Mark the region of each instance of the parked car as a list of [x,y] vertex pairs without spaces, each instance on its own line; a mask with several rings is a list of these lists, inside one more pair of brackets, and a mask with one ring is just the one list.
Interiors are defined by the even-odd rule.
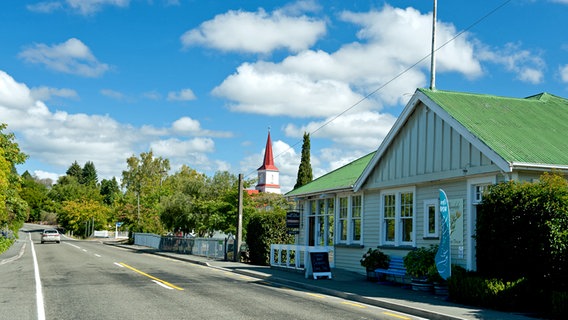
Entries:
[[60,233],[55,229],[44,229],[41,236],[41,242],[42,244],[46,242],[53,242],[60,243],[61,239]]

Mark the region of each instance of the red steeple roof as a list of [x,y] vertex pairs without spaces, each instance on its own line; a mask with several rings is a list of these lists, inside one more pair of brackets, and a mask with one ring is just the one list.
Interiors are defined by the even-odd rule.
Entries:
[[263,165],[257,170],[271,170],[278,171],[278,169],[274,164],[273,154],[272,149],[272,144],[270,135],[270,131],[269,131],[266,145],[265,150],[264,160]]

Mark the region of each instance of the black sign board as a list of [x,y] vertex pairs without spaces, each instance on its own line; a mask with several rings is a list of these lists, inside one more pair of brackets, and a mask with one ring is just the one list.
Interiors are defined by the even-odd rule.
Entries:
[[327,273],[331,272],[329,261],[329,257],[328,252],[310,252],[310,258],[312,266],[312,269],[313,273]]
[[299,229],[300,227],[300,213],[296,211],[289,211],[288,213],[287,211],[286,227],[288,228],[295,229]]

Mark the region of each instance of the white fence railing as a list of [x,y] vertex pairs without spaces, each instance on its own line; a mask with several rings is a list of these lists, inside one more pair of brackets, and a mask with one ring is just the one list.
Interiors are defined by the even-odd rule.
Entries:
[[270,266],[277,267],[300,270],[305,270],[305,267],[310,263],[309,258],[310,260],[309,252],[313,251],[328,252],[329,256],[329,263],[331,268],[335,268],[334,259],[334,246],[308,246],[285,244],[271,244],[270,257]]

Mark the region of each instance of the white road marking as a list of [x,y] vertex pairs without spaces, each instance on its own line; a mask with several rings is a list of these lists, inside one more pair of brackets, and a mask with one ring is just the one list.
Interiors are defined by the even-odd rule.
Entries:
[[29,233],[29,237],[31,245],[31,248],[34,266],[34,274],[36,286],[36,298],[37,312],[37,316],[38,320],[45,320],[45,314],[44,301],[43,297],[41,281],[37,259],[34,246],[31,237],[31,233]]
[[155,283],[163,287],[164,288],[171,290],[175,289],[164,284],[159,281],[155,280],[151,280]]
[[123,268],[125,267],[121,264],[117,262],[114,262],[114,264],[122,268]]
[[82,249],[78,246],[67,242],[63,242],[66,244],[75,248],[80,249]]
[[97,257],[102,257],[102,256],[98,254],[93,254]]

